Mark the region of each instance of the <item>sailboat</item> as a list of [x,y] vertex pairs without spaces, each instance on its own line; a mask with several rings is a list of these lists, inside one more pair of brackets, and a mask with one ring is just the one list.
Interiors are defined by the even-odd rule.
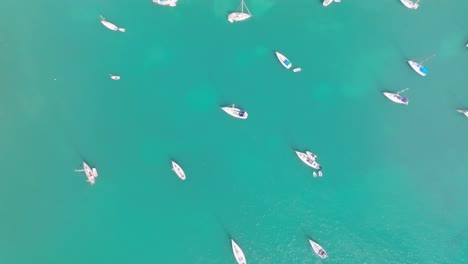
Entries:
[[153,0],[153,3],[160,5],[165,6],[175,7],[177,3],[177,0]]
[[408,105],[409,103],[409,102],[408,98],[405,97],[400,95],[400,93],[402,93],[409,89],[410,88],[406,88],[406,89],[396,92],[398,93],[383,92],[384,95],[390,100],[396,103],[401,104]]
[[101,14],[100,19],[101,17],[101,23],[107,28],[113,31],[116,31],[125,32],[125,28],[120,28],[118,27],[114,24],[110,22],[105,20],[105,19]]
[[117,75],[115,75],[109,74],[109,75],[112,80],[120,80],[121,77]]
[[468,116],[468,110],[458,110],[456,111],[466,116],[467,118]]
[[415,1],[417,2],[413,2],[410,0],[400,0],[404,6],[405,5],[407,8],[412,9],[416,9],[420,6],[419,5],[420,0]]
[[[241,6],[240,4],[241,9],[240,12],[236,11],[228,14],[228,18],[227,20],[232,23],[235,22],[243,21],[248,19],[252,16],[247,6],[244,1],[245,0],[241,0]],[[247,12],[246,14],[244,11],[244,7]]]
[[77,172],[85,172],[85,174],[88,180],[86,181],[88,182],[92,185],[95,184],[95,178],[99,177],[98,176],[98,173],[96,168],[91,168],[87,163],[83,161],[82,165],[83,167],[83,169],[75,170]]
[[233,105],[229,106],[222,107],[220,108],[228,114],[234,117],[241,119],[247,119],[248,117],[248,113],[245,111],[235,107],[234,103]]
[[324,259],[328,257],[328,255],[324,249],[317,243],[312,240],[309,239],[309,242],[313,250],[320,258]]
[[407,61],[409,65],[410,65],[413,70],[422,76],[426,76],[428,72],[428,69],[423,66],[423,63],[428,60],[435,56],[435,54],[431,56],[420,62],[412,61],[414,60],[409,60]]
[[277,57],[280,62],[286,69],[290,69],[292,67],[292,63],[290,61],[287,57],[280,53],[275,51],[275,53]]
[[323,6],[327,7],[329,5],[333,2],[341,2],[341,0],[324,0],[323,2]]
[[176,161],[171,161],[172,163],[172,169],[181,180],[185,180],[186,178],[185,172],[183,170],[180,165],[175,162]]
[[231,240],[232,248],[234,256],[238,264],[247,264],[245,256],[242,250],[232,238]]

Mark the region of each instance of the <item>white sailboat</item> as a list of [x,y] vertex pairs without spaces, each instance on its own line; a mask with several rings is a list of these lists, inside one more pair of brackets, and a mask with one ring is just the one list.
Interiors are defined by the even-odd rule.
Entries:
[[[227,20],[232,23],[234,22],[238,22],[243,21],[248,19],[253,16],[252,15],[249,10],[247,6],[244,1],[245,0],[241,0],[240,11],[240,12],[238,11],[229,13],[228,16]],[[244,7],[247,12],[246,14],[244,11]]]
[[318,163],[308,155],[306,153],[298,152],[300,151],[295,151],[296,154],[302,162],[303,162],[307,165],[317,170],[319,170],[322,168],[319,163]]
[[341,2],[341,0],[324,0],[323,2],[323,6],[327,7],[329,5],[333,2]]
[[248,118],[248,114],[247,112],[235,107],[234,103],[233,105],[224,107],[221,107],[222,110],[232,116],[241,119],[246,119]]
[[180,165],[173,161],[172,162],[172,169],[181,180],[185,180],[186,178],[185,172],[183,170],[180,166]]
[[400,93],[402,93],[409,89],[410,88],[407,88],[402,90],[397,92],[398,93],[383,92],[384,95],[390,100],[396,103],[401,104],[408,105],[409,103],[409,102],[408,98],[405,97],[400,95]]
[[83,167],[83,169],[75,170],[77,172],[85,172],[85,174],[87,178],[87,183],[88,181],[91,185],[95,184],[95,180],[98,176],[98,173],[96,168],[92,168],[91,170],[90,166],[87,163],[83,161],[82,165]]
[[324,249],[317,243],[309,239],[309,242],[313,250],[320,258],[324,259],[328,257],[328,255]]
[[242,250],[232,238],[231,240],[232,248],[234,256],[238,264],[247,264],[245,256]]
[[117,75],[115,75],[109,74],[109,75],[112,80],[120,80],[121,77]]
[[290,61],[287,57],[280,53],[275,51],[275,53],[277,57],[280,62],[286,69],[290,69],[292,67],[292,63]]
[[431,56],[420,62],[412,61],[414,60],[409,60],[407,61],[409,65],[410,65],[413,70],[422,76],[426,76],[428,72],[428,69],[423,66],[423,63],[428,60],[435,56],[435,54]]
[[175,7],[176,5],[178,0],[153,0],[153,3],[164,6]]
[[416,9],[420,6],[419,5],[420,0],[418,0],[415,2],[414,2],[410,0],[400,0],[404,6],[405,5],[407,8],[412,9]]
[[114,24],[110,22],[105,20],[105,19],[101,14],[100,19],[101,17],[101,23],[107,28],[113,31],[116,31],[125,32],[125,28],[120,28],[118,27]]
[[466,116],[467,118],[468,116],[468,110],[458,110],[456,111]]

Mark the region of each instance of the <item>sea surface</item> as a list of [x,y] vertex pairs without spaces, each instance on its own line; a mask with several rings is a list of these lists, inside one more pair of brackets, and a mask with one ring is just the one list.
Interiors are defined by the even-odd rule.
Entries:
[[[0,10],[0,264],[91,264],[114,263],[225,264],[235,263],[230,244],[231,237],[241,246],[249,263],[266,264],[351,263],[468,263],[468,119],[454,110],[468,107],[468,35],[467,0],[421,0],[419,10],[408,10],[397,0],[344,0],[324,8],[319,0],[246,0],[253,17],[244,23],[230,24],[225,17],[239,6],[239,0],[180,0],[176,8],[157,6],[149,0],[18,1],[2,0]],[[317,160],[324,168],[322,178],[312,178],[312,170],[298,159],[293,150],[309,150],[319,155]],[[84,160],[100,172],[95,185],[89,185],[83,173],[74,172]],[[409,106],[393,104],[381,92],[406,89]],[[425,78],[412,71],[405,59],[423,60],[437,54],[425,63],[430,72]],[[248,120],[234,119],[218,107],[233,104],[249,112]],[[281,66],[273,51],[284,53],[303,72],[295,73]],[[328,251],[329,259],[321,260],[312,251],[306,239],[314,239]],[[188,176],[183,182],[171,171],[171,160],[178,161]],[[99,15],[127,31],[123,33],[107,30],[100,22]],[[109,74],[121,75],[121,81],[110,80]]]

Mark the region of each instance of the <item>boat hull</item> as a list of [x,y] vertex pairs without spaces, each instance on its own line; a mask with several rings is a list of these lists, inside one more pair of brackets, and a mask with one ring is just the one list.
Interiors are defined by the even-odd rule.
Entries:
[[153,3],[163,6],[175,7],[177,4],[177,0],[153,0]]
[[117,31],[119,28],[115,25],[114,24],[104,20],[101,20],[101,23],[107,28],[113,31]]
[[242,110],[238,108],[236,108],[232,106],[229,106],[225,107],[221,107],[222,110],[228,114],[236,118],[241,119],[246,119],[248,118],[248,114],[247,112]]
[[409,100],[407,98],[397,94],[386,92],[382,93],[390,100],[393,102],[400,104],[408,105],[409,104]]
[[317,243],[309,239],[309,242],[313,250],[320,258],[324,259],[328,257],[328,255],[324,249]]
[[185,172],[183,170],[180,166],[180,165],[173,161],[172,162],[172,169],[181,180],[185,180],[186,178]]
[[326,7],[330,5],[333,1],[334,0],[324,0],[323,2],[323,6]]
[[421,75],[422,76],[426,76],[428,72],[427,68],[426,68],[419,64],[415,62],[410,60],[408,63],[414,71]]
[[246,13],[238,12],[233,12],[228,15],[228,19],[227,20],[232,23],[237,22],[244,21],[252,17],[252,15]]
[[275,52],[276,55],[281,64],[287,69],[290,69],[292,66],[292,64],[288,58],[282,54],[278,52]]
[[295,151],[297,156],[298,156],[301,161],[310,167],[311,167],[317,170],[320,170],[321,168],[320,164],[318,163],[314,160],[308,155],[306,153],[298,152],[300,151]]
[[468,110],[458,110],[456,111],[466,116],[467,118],[468,116]]
[[400,0],[402,4],[406,7],[410,9],[417,9],[419,6],[419,4],[408,0]]
[[232,248],[234,256],[238,264],[245,264],[247,263],[245,257],[245,256],[242,250],[237,244],[234,240],[231,240]]

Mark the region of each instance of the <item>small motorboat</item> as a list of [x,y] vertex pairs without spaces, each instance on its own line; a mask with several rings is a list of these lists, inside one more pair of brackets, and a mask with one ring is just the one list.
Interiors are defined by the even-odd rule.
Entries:
[[180,165],[173,161],[172,162],[172,169],[181,180],[185,180],[186,178],[185,172],[183,170],[180,166]]
[[323,2],[323,6],[326,7],[332,3],[333,2],[341,2],[341,0],[324,0]]
[[300,159],[302,161],[307,165],[315,169],[320,170],[321,168],[321,166],[314,160],[310,158],[307,154],[297,151],[295,151],[297,155]]
[[467,118],[468,116],[468,110],[458,110],[456,111],[466,116]]
[[107,28],[113,31],[116,31],[125,32],[125,28],[120,28],[118,27],[114,24],[110,22],[105,20],[105,19],[101,14],[100,19],[101,17],[101,23]]
[[418,4],[420,0],[415,1],[417,2],[413,2],[410,0],[400,0],[404,6],[405,5],[407,8],[412,9],[417,9],[419,6],[419,4]]
[[117,75],[115,75],[109,74],[111,79],[114,80],[120,80],[121,77]]
[[317,174],[314,170],[313,175],[313,177],[317,177]]
[[321,177],[323,176],[323,174],[321,170],[318,172],[318,176]]
[[287,57],[286,57],[282,54],[278,52],[275,52],[276,55],[278,59],[281,63],[286,69],[290,69],[292,66],[292,64]]
[[232,106],[221,107],[221,109],[230,115],[237,118],[242,119],[246,119],[248,118],[248,114],[247,112],[235,107],[234,103]]
[[313,250],[320,258],[324,259],[328,257],[328,256],[325,250],[317,243],[309,239],[310,244]]
[[416,62],[411,60],[409,60],[408,63],[414,71],[421,75],[422,76],[426,76],[428,72],[428,69],[423,66],[422,65],[422,64]]
[[238,264],[247,264],[245,256],[242,250],[232,238],[231,240],[232,248],[234,256]]
[[77,170],[74,171],[79,172],[85,172],[85,174],[87,178],[87,183],[88,181],[91,185],[95,184],[95,181],[98,176],[98,173],[96,168],[91,168],[87,163],[83,161],[82,165],[83,167],[83,169]]
[[[240,11],[232,12],[228,14],[228,19],[227,19],[230,23],[243,21],[248,19],[253,16],[252,15],[249,10],[247,6],[244,1],[245,0],[241,0],[241,6]],[[246,14],[244,11],[244,7],[247,12]]]
[[176,5],[178,0],[153,0],[153,3],[164,6],[175,7]]
[[301,72],[302,69],[300,68],[297,68],[293,69],[293,72]]
[[309,151],[306,151],[306,154],[313,160],[315,160],[317,157],[318,156],[313,153]]
[[401,104],[408,105],[409,103],[408,97],[407,99],[406,97],[399,95],[410,88],[407,88],[403,90],[396,93],[384,92],[383,93],[388,99],[396,103]]

